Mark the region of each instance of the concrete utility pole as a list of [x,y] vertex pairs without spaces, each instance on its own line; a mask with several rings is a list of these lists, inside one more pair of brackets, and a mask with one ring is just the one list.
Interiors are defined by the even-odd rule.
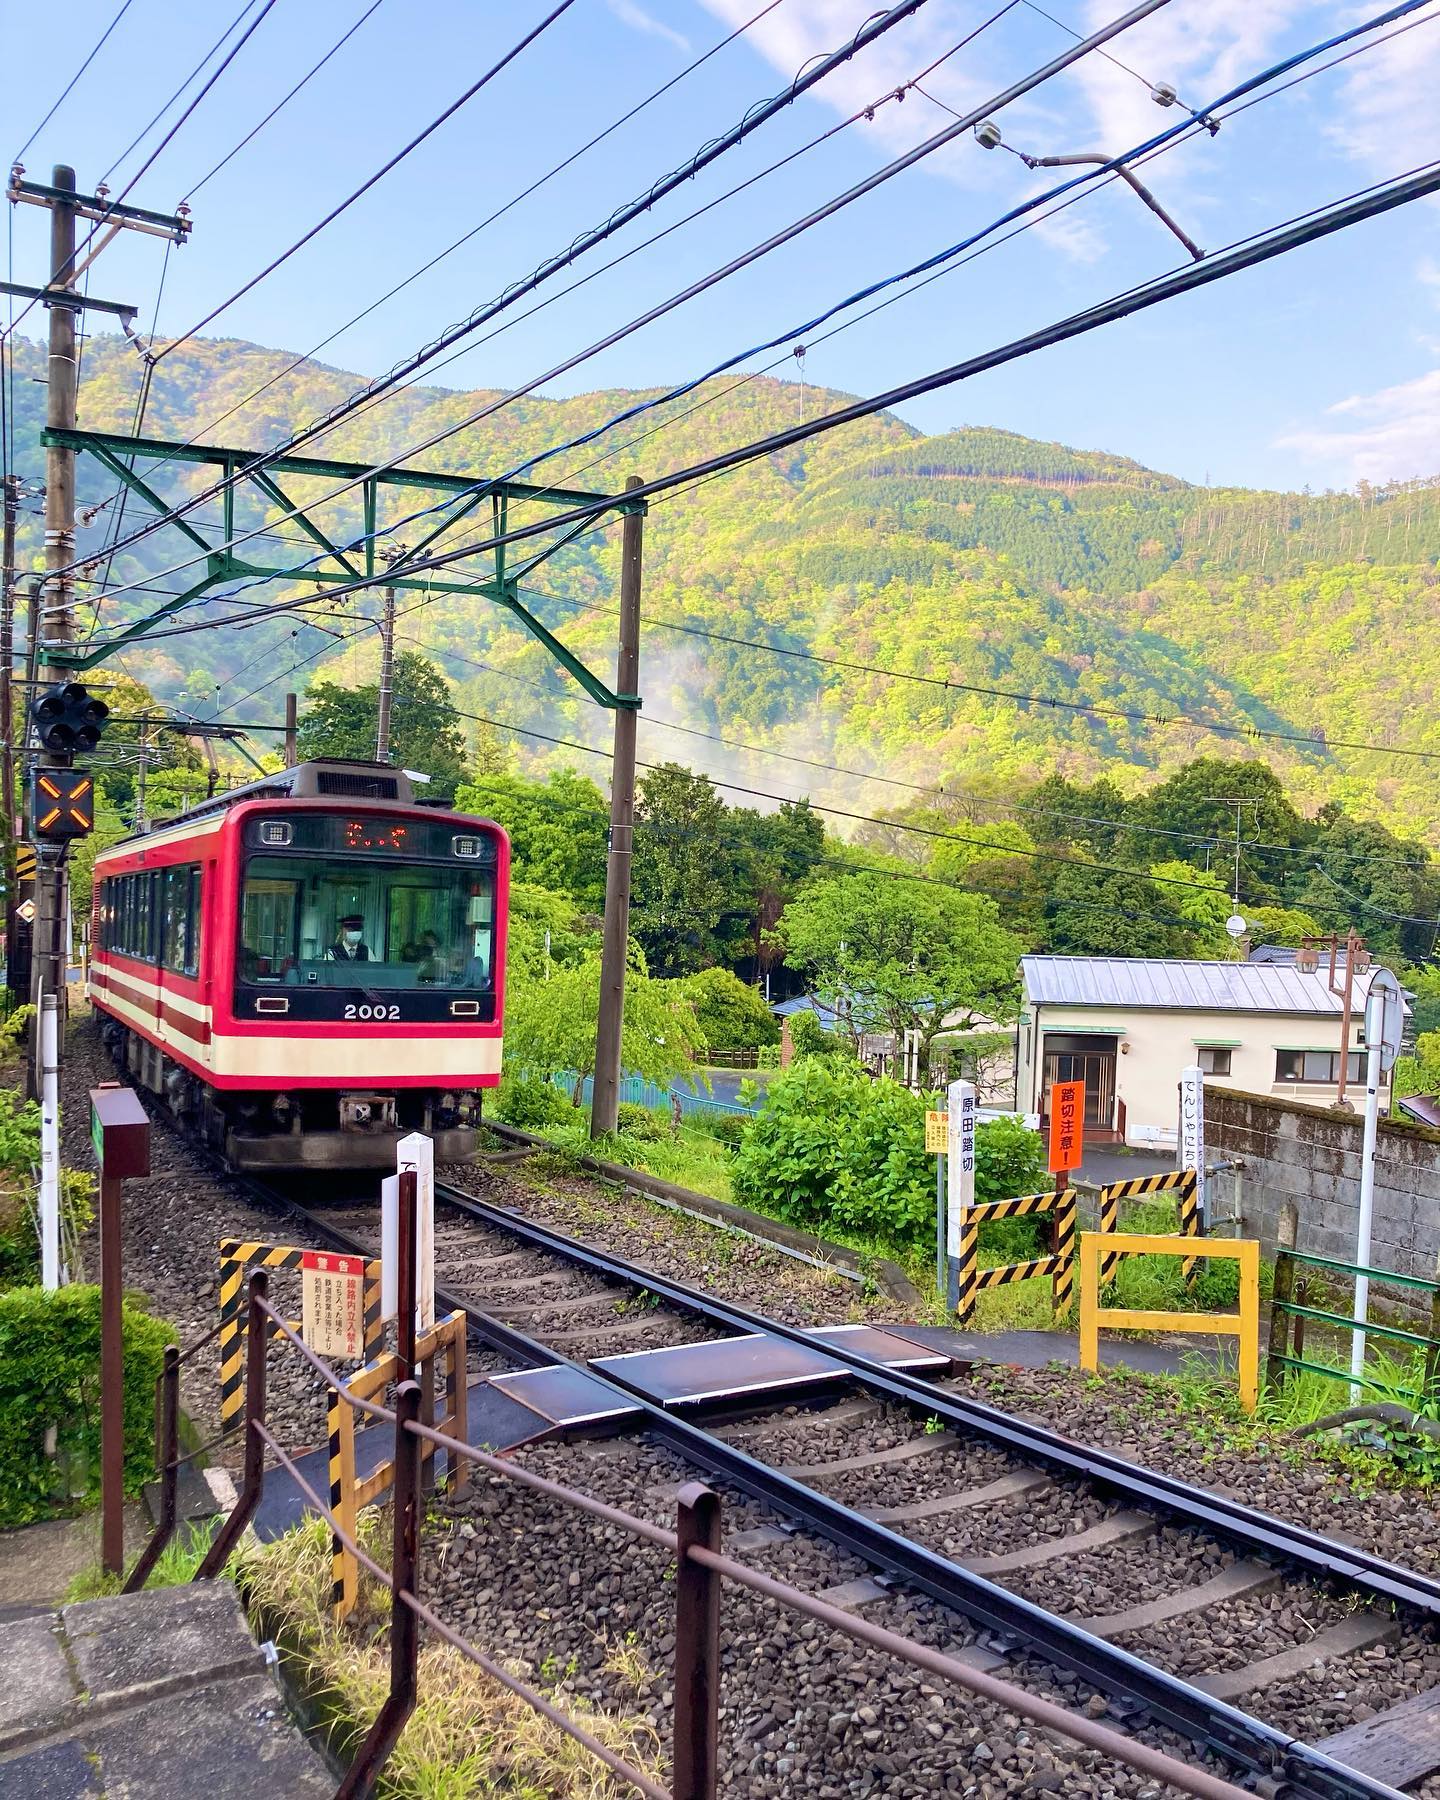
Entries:
[[[46,433],[73,433],[77,425],[77,320],[82,311],[99,310],[133,321],[135,307],[80,294],[75,283],[122,229],[185,243],[190,228],[188,207],[171,217],[109,200],[105,189],[92,195],[78,192],[74,168],[56,164],[49,187],[24,180],[24,167],[18,163],[12,168],[5,196],[11,203],[44,207],[50,214],[50,270],[43,289],[7,284],[8,290],[44,304],[48,314]],[[30,662],[33,675],[37,642],[42,648],[47,682],[62,681],[67,667],[65,653],[74,642],[75,450],[73,443],[46,441],[45,578],[43,600],[37,604],[32,595]],[[66,844],[37,845],[36,912],[31,996],[38,1008],[42,989],[56,995],[63,1019],[67,969]],[[40,749],[35,755],[41,766],[64,767],[71,760],[65,753]],[[41,1056],[39,1030],[32,1035],[31,1082],[38,1086]],[[76,225],[79,218],[93,223],[77,263]],[[38,691],[33,683],[26,688],[27,712]]]
[[3,478],[3,536],[0,540],[0,791],[3,795],[3,875],[5,887],[4,937],[6,981],[13,993],[17,859],[16,852],[14,720],[13,715],[13,669],[16,529],[20,483],[17,475]]
[[[602,960],[591,1119],[592,1138],[614,1130],[617,1126],[633,839],[637,721],[638,705],[617,707],[614,724],[611,815],[607,867]],[[627,512],[623,523],[619,637],[615,691],[621,698],[639,694],[640,618],[644,518],[641,510]],[[627,490],[643,484],[637,475],[627,481]]]
[[[76,251],[76,203],[56,196],[50,200],[50,269],[47,287],[48,337],[46,427],[73,431],[77,422],[77,366],[76,321],[80,303],[73,286]],[[43,607],[36,623],[44,647],[67,645],[74,641],[73,578],[67,571],[75,556],[75,451],[51,444],[46,449],[45,541],[46,578]],[[34,941],[41,952],[32,959],[32,995],[39,1019],[45,990],[56,996],[62,1032],[69,946],[62,944],[66,911],[66,845],[39,846],[35,898],[37,912]],[[75,170],[67,165],[54,166],[51,185],[57,195],[77,195]],[[41,1031],[33,1033],[37,1090],[43,1082]],[[37,755],[42,766],[64,766],[65,757],[42,750]],[[58,680],[62,670],[51,667],[47,673]],[[36,698],[33,690],[27,692],[27,704]]]
[[286,767],[294,767],[298,760],[298,697],[294,692],[285,694],[285,712],[283,746],[283,754]]
[[[396,589],[393,584],[387,584],[383,591],[383,607],[381,623],[381,656],[378,707],[376,761],[382,763],[389,762],[394,676],[394,652]],[[384,552],[387,565],[392,565],[404,555],[403,547],[393,546]]]

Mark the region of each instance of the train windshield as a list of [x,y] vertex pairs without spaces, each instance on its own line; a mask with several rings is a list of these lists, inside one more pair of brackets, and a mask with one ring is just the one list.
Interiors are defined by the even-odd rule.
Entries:
[[495,878],[493,868],[385,864],[375,858],[289,854],[278,856],[253,855],[247,860],[243,890],[238,977],[243,984],[321,988],[490,990],[493,984]]

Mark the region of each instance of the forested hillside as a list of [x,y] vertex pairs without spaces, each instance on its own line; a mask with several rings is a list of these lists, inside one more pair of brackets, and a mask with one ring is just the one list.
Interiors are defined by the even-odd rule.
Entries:
[[[1195,756],[1264,756],[1308,811],[1330,800],[1432,839],[1440,822],[1440,794],[1424,751],[1440,758],[1440,649],[1434,629],[1440,534],[1440,484],[1315,496],[1194,487],[1115,455],[1035,442],[989,427],[925,437],[890,417],[830,434],[653,506],[646,534],[645,713],[767,748],[973,796],[980,811],[1036,778],[1110,776],[1131,794]],[[242,342],[189,344],[160,363],[144,429],[148,435],[259,448],[276,442],[359,384],[356,376],[308,363],[226,418],[220,417],[291,359]],[[599,740],[597,715],[534,642],[491,604],[442,595],[404,619],[406,639],[441,659],[463,710],[553,735]],[[671,469],[841,402],[841,395],[769,379],[715,383],[544,465],[546,480],[613,491],[630,475]],[[206,714],[270,683],[240,710],[253,720],[278,717],[279,694],[316,671],[358,677],[374,662],[373,634],[350,650],[289,616],[245,632],[169,637],[126,660],[156,691]],[[520,398],[416,460],[436,468],[491,476],[603,423],[640,396],[603,391],[562,401]],[[618,531],[583,538],[535,572],[530,602],[548,625],[602,670],[611,665]],[[898,803],[878,785],[654,731],[641,748],[776,793],[803,794],[871,813]],[[502,395],[415,387],[334,431],[319,453],[365,461],[389,458]],[[128,431],[141,369],[120,340],[98,337],[85,352],[81,425]],[[24,471],[39,476],[43,359],[29,344],[18,357],[16,441]],[[151,578],[191,553],[173,531],[115,560],[114,581]],[[93,467],[81,469],[82,506],[106,501],[114,483]],[[198,475],[150,467],[157,489],[175,496]],[[109,604],[108,623],[140,612],[155,599],[139,592]],[[81,538],[85,550],[101,548],[114,506],[99,511]],[[334,531],[360,532],[360,511],[346,500],[329,514]],[[40,520],[22,518],[23,561],[39,560]],[[267,522],[257,495],[237,509],[246,528]],[[304,541],[251,546],[304,561]],[[1384,753],[1340,749],[1337,738],[1382,745]],[[520,754],[554,761],[557,754],[532,739]],[[132,499],[126,529],[144,514]]]

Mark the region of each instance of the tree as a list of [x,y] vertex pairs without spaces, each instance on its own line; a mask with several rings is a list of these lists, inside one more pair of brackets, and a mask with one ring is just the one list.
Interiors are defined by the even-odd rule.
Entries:
[[[523,979],[507,999],[506,1060],[512,1072],[547,1077],[563,1074],[573,1079],[572,1102],[579,1107],[585,1078],[593,1074],[600,987],[601,956],[591,953],[573,967],[554,971],[549,979]],[[663,1085],[692,1069],[704,1043],[691,1006],[672,984],[650,979],[640,947],[632,943],[625,983],[621,1060],[624,1071]]]
[[[599,932],[589,927],[589,921],[567,896],[513,880],[510,886],[506,958],[507,982],[548,979],[558,967],[571,967],[599,948]],[[547,964],[547,933],[549,950]]]
[[458,809],[492,819],[511,836],[512,879],[566,896],[584,910],[598,912],[604,904],[608,809],[596,784],[568,768],[560,768],[539,783],[509,774],[481,775],[459,787],[455,799]]
[[921,1071],[928,1066],[930,1043],[943,1028],[963,1029],[984,1019],[1003,1021],[1016,1013],[1019,941],[1001,926],[994,902],[920,880],[861,872],[814,882],[786,906],[778,928],[792,962],[811,971],[822,998],[850,1021],[853,1033],[888,1030],[900,1037],[909,1030],[918,1033]]
[[1171,953],[1234,961],[1240,953],[1224,927],[1232,911],[1231,898],[1219,874],[1177,859],[1153,864],[1150,873],[1159,885],[1162,906],[1184,924],[1175,931]]
[[1173,928],[1168,919],[1161,889],[1147,877],[1086,867],[1073,862],[1038,862],[1033,877],[1043,895],[1043,935],[1046,949],[1053,953],[1143,957],[1164,956],[1170,952]]
[[679,993],[693,1005],[697,1024],[709,1050],[751,1049],[779,1042],[780,1032],[761,994],[727,969],[715,967],[684,978],[677,985]]
[[1268,764],[1252,759],[1199,758],[1189,763],[1130,804],[1126,812],[1133,836],[1121,845],[1127,860],[1148,859],[1155,853],[1156,835],[1141,826],[1182,835],[1171,842],[1180,854],[1202,854],[1206,841],[1215,844],[1217,861],[1233,857],[1237,808],[1223,803],[1225,797],[1254,802],[1240,809],[1240,892],[1248,900],[1259,905],[1282,903],[1283,865],[1289,858],[1274,855],[1274,847],[1288,848],[1305,843],[1315,834],[1291,803],[1280,780]]
[[669,762],[650,770],[638,786],[632,879],[631,928],[657,973],[674,976],[690,973],[715,959],[717,931],[731,897],[726,878],[733,841],[727,829],[726,809],[708,778]]
[[[443,675],[433,663],[417,652],[403,651],[395,660],[390,739],[391,762],[430,774],[436,795],[454,795],[465,774],[466,740],[460,716]],[[296,742],[303,759],[332,758],[374,761],[379,700],[379,683],[350,688],[326,680],[310,684]]]
[[776,812],[766,813],[741,808],[727,809],[726,820],[732,849],[727,883],[735,903],[717,928],[722,955],[733,964],[750,961],[754,977],[760,980],[779,955],[771,935],[786,901],[813,870],[825,853],[825,825],[806,800],[782,803]]

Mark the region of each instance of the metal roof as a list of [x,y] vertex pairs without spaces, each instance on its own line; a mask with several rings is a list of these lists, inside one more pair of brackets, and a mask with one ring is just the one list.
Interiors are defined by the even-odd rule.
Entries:
[[[1329,989],[1327,960],[1312,974],[1284,964],[1200,960],[1063,956],[1024,956],[1021,965],[1028,1000],[1034,1004],[1334,1016],[1343,1013],[1342,997]],[[1356,973],[1352,1011],[1361,1012],[1371,973]]]

